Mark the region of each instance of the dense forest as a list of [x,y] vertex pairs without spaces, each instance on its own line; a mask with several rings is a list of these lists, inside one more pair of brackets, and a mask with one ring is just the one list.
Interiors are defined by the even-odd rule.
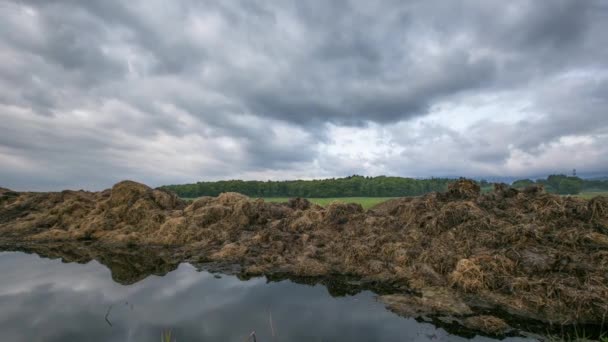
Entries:
[[[390,197],[415,196],[435,191],[445,191],[448,184],[455,180],[450,178],[438,178],[420,179],[382,176],[376,177],[367,177],[355,175],[347,177],[317,180],[269,181],[251,181],[233,180],[210,182],[198,182],[194,184],[170,185],[164,187],[177,193],[180,197],[189,198],[204,196],[216,196],[223,192],[238,192],[251,197],[311,197],[316,198],[339,197]],[[547,192],[563,194],[576,194],[584,190],[589,191],[608,191],[608,181],[594,180],[586,180],[576,177],[561,175],[552,175],[545,179],[534,180],[524,179],[514,182],[513,186],[519,188],[534,184],[543,184]],[[492,188],[492,184],[484,180],[478,181],[483,191],[488,191]]]
[[268,181],[250,181],[234,180],[211,182],[198,182],[194,184],[170,185],[165,187],[175,192],[181,197],[190,198],[202,196],[216,196],[223,192],[238,192],[251,197],[313,197],[317,198],[334,197],[388,197],[413,196],[435,191],[444,191],[453,179],[443,178],[419,179],[381,176],[377,177],[367,177],[355,175],[350,177],[318,180]]

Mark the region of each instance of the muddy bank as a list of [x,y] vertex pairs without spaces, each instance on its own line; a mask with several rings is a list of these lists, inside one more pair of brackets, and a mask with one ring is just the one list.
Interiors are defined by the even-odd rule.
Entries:
[[[435,193],[420,197],[391,200],[367,211],[354,204],[332,204],[323,209],[302,199],[295,199],[286,204],[268,203],[232,193],[185,203],[173,194],[127,181],[101,192],[66,191],[58,193],[18,193],[5,189],[0,189],[0,242],[6,246],[22,244],[41,246],[49,243],[70,242],[70,248],[87,251],[93,246],[163,246],[175,251],[166,255],[176,263],[183,260],[213,265],[237,265],[243,275],[278,274],[306,276],[349,275],[370,283],[384,284],[395,289],[395,293],[381,298],[391,310],[407,316],[440,316],[461,317],[465,326],[486,326],[488,331],[502,331],[506,329],[499,320],[489,317],[473,318],[483,311],[501,311],[510,315],[555,324],[601,324],[608,318],[608,199],[601,197],[590,200],[546,194],[539,186],[521,191],[498,185],[493,192],[481,195],[476,183],[462,180],[451,185],[447,193]],[[126,258],[124,268],[131,262]]]

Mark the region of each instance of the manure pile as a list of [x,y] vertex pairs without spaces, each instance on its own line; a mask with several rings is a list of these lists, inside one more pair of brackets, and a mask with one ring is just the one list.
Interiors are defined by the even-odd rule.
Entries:
[[84,245],[163,246],[174,248],[187,260],[240,265],[246,275],[285,274],[297,276],[349,275],[402,290],[379,298],[393,311],[408,316],[450,317],[465,326],[495,334],[504,333],[509,327],[503,320],[487,313],[501,312],[513,317],[535,320],[553,324],[583,324],[608,326],[608,253],[608,199],[600,196],[590,200],[548,194],[536,186],[519,191],[504,185],[497,185],[492,193],[482,194],[474,182],[462,179],[450,185],[448,192],[390,200],[365,212],[360,205],[335,203],[323,208],[302,199],[293,199],[283,204],[265,202],[234,193],[202,198],[188,204],[169,192],[126,180],[103,192],[66,191],[55,193],[18,193],[0,187],[0,241],[4,245],[27,243],[31,245],[62,242],[80,243]]

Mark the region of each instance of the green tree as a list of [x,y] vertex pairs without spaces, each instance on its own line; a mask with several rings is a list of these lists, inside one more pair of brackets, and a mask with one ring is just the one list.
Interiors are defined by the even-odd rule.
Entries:
[[580,193],[582,186],[582,182],[576,179],[578,177],[567,177],[569,178],[562,179],[559,184],[558,189],[558,193],[563,194],[576,194]]
[[534,181],[533,181],[529,179],[522,179],[514,182],[513,182],[512,186],[516,188],[522,188],[535,184]]

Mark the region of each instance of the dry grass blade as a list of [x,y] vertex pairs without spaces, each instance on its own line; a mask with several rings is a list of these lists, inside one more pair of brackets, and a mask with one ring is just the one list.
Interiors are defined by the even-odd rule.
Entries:
[[166,330],[161,333],[161,342],[177,342],[175,338],[172,337],[172,331],[170,330]]

